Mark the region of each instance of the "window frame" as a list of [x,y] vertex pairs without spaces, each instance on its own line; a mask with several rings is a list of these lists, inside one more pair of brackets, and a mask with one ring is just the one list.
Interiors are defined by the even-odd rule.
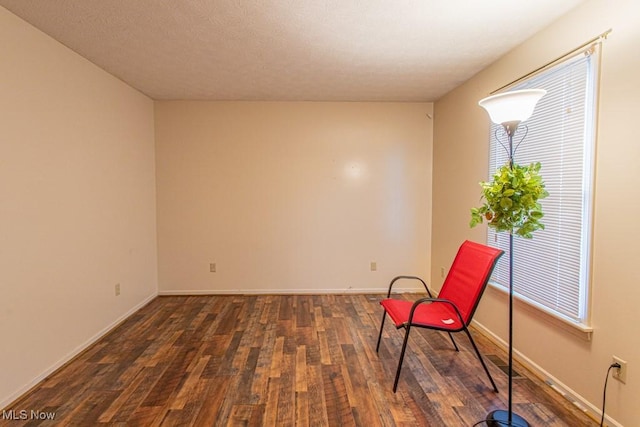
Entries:
[[[597,115],[599,84],[600,50],[601,45],[597,43],[566,57],[550,66],[546,67],[535,73],[527,76],[500,90],[500,92],[519,89],[532,88],[532,83],[547,75],[555,70],[563,68],[580,55],[588,56],[588,68],[585,82],[587,86],[585,90],[584,113],[584,137],[582,141],[582,179],[581,183],[583,202],[581,217],[580,248],[581,257],[578,272],[580,278],[577,286],[580,294],[579,299],[578,317],[572,317],[536,301],[518,291],[517,287],[514,282],[514,296],[519,300],[583,332],[588,333],[589,338],[593,330],[591,326],[591,298],[592,294],[591,277],[593,237],[593,216],[595,196],[595,179],[597,132]],[[492,124],[489,145],[489,165],[488,169],[490,176],[500,164],[496,161],[494,151],[503,149],[495,136],[496,125]],[[492,288],[508,293],[508,283],[499,283],[493,277],[489,283]],[[487,245],[505,247],[494,244],[498,237],[495,231],[487,227]],[[504,259],[508,259],[510,255],[507,250]],[[518,264],[514,262],[514,269],[518,269]],[[544,180],[544,162],[542,174]],[[514,160],[517,164],[517,155]],[[536,239],[536,233],[532,239]]]

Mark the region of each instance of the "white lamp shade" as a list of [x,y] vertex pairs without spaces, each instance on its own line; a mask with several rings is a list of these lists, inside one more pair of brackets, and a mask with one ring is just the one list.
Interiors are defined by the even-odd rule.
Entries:
[[526,120],[531,116],[538,101],[546,94],[546,90],[540,89],[526,89],[502,93],[485,98],[479,101],[479,105],[485,109],[489,114],[492,121],[497,124],[501,124],[514,121],[521,122]]

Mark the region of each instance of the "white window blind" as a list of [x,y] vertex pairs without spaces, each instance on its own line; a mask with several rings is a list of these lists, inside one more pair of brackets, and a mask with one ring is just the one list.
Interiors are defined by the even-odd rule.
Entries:
[[[586,54],[568,60],[509,89],[542,88],[548,92],[539,102],[532,117],[520,126],[514,138],[514,162],[523,165],[535,162],[542,163],[541,173],[550,196],[542,201],[545,229],[534,233],[533,239],[514,238],[513,254],[514,270],[514,291],[517,296],[556,315],[576,323],[586,324],[589,274],[590,223],[594,140],[595,70],[595,56]],[[497,233],[489,227],[488,244],[506,251],[494,270],[493,283],[506,288],[509,282],[508,259],[509,239],[507,233]],[[497,139],[506,145],[506,138],[500,125],[493,125],[490,146],[490,174],[507,161],[508,155]]]

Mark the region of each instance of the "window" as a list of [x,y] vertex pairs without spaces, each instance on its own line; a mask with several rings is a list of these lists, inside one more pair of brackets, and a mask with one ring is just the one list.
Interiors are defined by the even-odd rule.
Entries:
[[[597,56],[591,51],[564,61],[510,88],[510,90],[530,88],[544,88],[548,92],[539,102],[532,117],[519,127],[514,139],[514,161],[519,164],[542,162],[541,174],[550,195],[542,201],[545,229],[534,233],[533,239],[514,238],[513,254],[514,272],[513,283],[516,296],[561,318],[576,324],[586,325],[588,321],[588,307],[593,168],[595,122],[594,118],[596,87]],[[507,288],[509,280],[508,234],[488,230],[488,244],[503,249],[505,253],[494,270],[492,284]],[[496,138],[496,134],[505,143],[500,125],[493,125],[490,146],[490,174],[507,161],[507,154]]]

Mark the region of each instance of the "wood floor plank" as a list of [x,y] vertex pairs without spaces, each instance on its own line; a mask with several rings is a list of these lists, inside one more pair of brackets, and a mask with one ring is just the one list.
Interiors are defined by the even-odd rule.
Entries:
[[308,392],[307,366],[306,362],[307,358],[306,346],[302,345],[297,347],[295,362],[295,392]]
[[282,358],[282,369],[280,377],[280,384],[278,400],[276,424],[278,426],[295,426],[295,370],[294,366],[295,362],[295,356],[291,354],[285,353]]
[[192,397],[192,393],[196,386],[200,382],[202,374],[210,359],[210,356],[196,358],[197,363],[190,372],[187,372],[188,375],[182,386],[179,390],[175,398],[170,404],[169,408],[175,410],[182,410]]
[[164,370],[164,367],[158,366],[154,366],[152,367],[145,367],[141,372],[141,381],[131,384],[126,390],[133,389],[130,393],[127,399],[117,399],[122,401],[117,410],[110,419],[115,422],[119,422],[132,421],[134,413],[146,397],[150,390],[157,381]]
[[346,383],[348,391],[347,393],[352,406],[357,408],[359,416],[359,425],[366,425],[372,427],[380,425],[380,417],[372,399],[367,378],[363,371],[368,366],[360,362],[354,346],[345,345],[342,350],[345,355],[345,365],[342,367],[348,371],[344,375],[348,381]]
[[329,343],[326,331],[318,332],[319,347],[320,353],[320,362],[324,365],[328,365],[332,363],[331,356],[329,348]]
[[274,347],[272,360],[271,362],[270,377],[274,378],[278,378],[281,376],[282,366],[282,362],[284,354],[284,343],[285,337],[280,336],[276,338]]
[[308,392],[305,391],[301,392],[296,391],[295,396],[295,414],[294,425],[299,426],[307,426],[311,425],[309,418],[309,399]]
[[270,378],[268,385],[268,393],[266,406],[265,410],[264,421],[264,425],[269,426],[275,426],[277,419],[278,409],[280,390],[280,378],[279,377],[275,378]]
[[229,425],[247,425],[251,419],[253,410],[253,405],[233,405],[229,419]]
[[202,389],[204,390],[203,394],[199,398],[202,402],[201,410],[197,414],[193,426],[213,426],[219,417],[220,410],[227,391],[232,381],[231,377],[225,376],[227,377],[219,377],[215,379],[206,379],[202,380]]
[[[492,410],[506,408],[507,377],[500,368],[486,358],[490,370],[501,392],[494,393],[465,335],[455,336],[461,352],[455,352],[447,335],[434,331],[412,330],[397,393],[391,390],[404,334],[388,322],[384,329],[379,353],[375,348],[382,312],[379,295],[233,295],[221,296],[160,297],[152,301],[72,361],[48,377],[29,393],[7,407],[3,411],[38,410],[55,412],[55,421],[0,419],[0,427],[47,426],[236,426],[413,426],[454,427],[471,425]],[[515,366],[523,376],[514,381],[514,408],[534,426],[594,427],[596,423],[520,366]],[[505,358],[504,353],[479,334],[472,332],[482,353],[496,360]]]
[[314,332],[320,332],[325,330],[324,322],[324,318],[322,312],[322,307],[314,306],[314,320],[313,324],[314,328]]
[[237,403],[254,405],[259,399],[255,396],[253,396],[250,385],[256,374],[256,368],[260,350],[261,349],[253,347],[249,349],[245,364],[242,368],[238,377],[238,380],[240,385],[234,398]]
[[117,413],[121,413],[124,405],[128,402],[130,402],[133,394],[139,387],[146,377],[140,371],[139,375],[132,379],[130,383],[115,399],[111,401],[109,407],[99,416],[98,421],[101,423],[105,423],[110,422]]
[[355,421],[352,414],[348,399],[346,388],[342,374],[340,365],[322,365],[322,373],[323,385],[328,416],[330,425],[347,425],[345,426],[355,425]]
[[268,381],[270,376],[276,338],[275,335],[275,328],[267,326],[263,345],[259,348],[259,352],[253,377],[251,380],[251,388],[252,402],[255,404],[265,404],[266,402],[268,391]]
[[312,318],[311,314],[312,302],[310,297],[306,295],[301,296],[295,296],[296,306],[296,328],[309,327],[312,323]]
[[188,347],[176,352],[175,356],[168,365],[165,371],[151,390],[143,403],[143,406],[164,406],[171,397],[176,398],[178,387],[185,374],[186,369],[196,354],[197,350],[192,347]]
[[311,426],[328,426],[329,421],[328,420],[327,409],[322,378],[322,368],[318,365],[307,366],[307,377],[309,382],[308,386],[309,408],[309,420]]

